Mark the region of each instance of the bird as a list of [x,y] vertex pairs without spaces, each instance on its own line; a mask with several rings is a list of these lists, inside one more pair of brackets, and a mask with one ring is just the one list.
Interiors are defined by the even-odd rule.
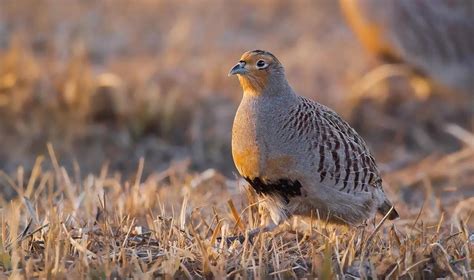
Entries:
[[364,140],[359,136],[355,130],[334,111],[321,104],[299,95],[293,90],[286,78],[283,64],[271,53],[262,49],[244,52],[237,64],[230,70],[229,76],[236,75],[243,90],[243,96],[236,112],[232,129],[232,156],[237,170],[255,191],[263,208],[269,211],[271,222],[253,232],[269,231],[294,216],[313,217],[332,223],[359,226],[379,212],[392,220],[400,217],[382,188],[382,180],[373,156]]
[[403,63],[410,66],[416,75],[426,77],[433,84],[451,92],[460,92],[474,95],[474,32],[474,3],[470,0],[456,0],[452,1],[436,0],[340,0],[340,7],[349,25],[367,50],[388,63]]

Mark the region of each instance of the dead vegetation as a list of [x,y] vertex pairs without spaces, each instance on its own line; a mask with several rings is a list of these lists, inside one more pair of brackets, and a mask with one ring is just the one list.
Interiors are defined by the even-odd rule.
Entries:
[[[59,5],[53,0],[7,0],[0,4],[0,223],[0,275],[18,278],[223,278],[372,278],[430,279],[434,277],[473,278],[474,180],[473,97],[441,93],[396,64],[374,67],[342,20],[335,1],[147,1],[71,1],[69,5]],[[241,234],[260,225],[266,215],[258,210],[253,193],[232,175],[233,165],[230,155],[230,126],[240,95],[237,82],[226,79],[226,73],[244,49],[269,48],[285,63],[289,78],[298,91],[336,109],[366,138],[380,163],[386,187],[402,218],[394,223],[374,221],[367,227],[353,230],[298,219],[279,232],[259,236],[254,242],[227,244],[218,241],[220,237]]]
[[[275,233],[259,235],[253,242],[227,244],[218,238],[240,234],[259,225],[262,218],[252,192],[237,181],[227,179],[211,169],[201,173],[188,172],[186,162],[179,163],[162,172],[142,178],[143,161],[139,162],[136,177],[130,180],[124,180],[104,166],[99,174],[81,176],[79,168],[70,174],[60,164],[51,146],[49,158],[38,158],[31,174],[27,176],[20,167],[12,178],[2,173],[1,182],[16,191],[17,197],[9,202],[1,201],[1,245],[0,264],[3,274],[17,278],[107,278],[111,277],[148,279],[157,277],[178,278],[291,278],[295,277],[346,278],[421,278],[446,277],[455,279],[472,277],[474,261],[472,255],[474,245],[472,201],[460,197],[461,190],[445,190],[451,184],[434,184],[440,180],[457,181],[459,187],[471,183],[474,170],[474,150],[469,148],[441,159],[439,163],[448,161],[452,170],[462,170],[462,176],[449,170],[441,170],[424,164],[387,176],[390,189],[394,192],[402,219],[394,222],[374,221],[380,225],[352,230],[304,220],[294,220],[292,226]],[[419,184],[423,185],[422,195],[405,201],[403,194]],[[459,192],[455,200],[441,200],[436,193],[445,191]],[[44,168],[44,160],[52,161],[52,169]]]

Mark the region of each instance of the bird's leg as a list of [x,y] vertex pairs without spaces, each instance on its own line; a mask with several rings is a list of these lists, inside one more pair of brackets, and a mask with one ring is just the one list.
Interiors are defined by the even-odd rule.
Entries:
[[[228,237],[225,239],[227,244],[230,244],[236,240],[238,240],[242,244],[245,240],[247,236],[249,241],[249,242],[253,244],[253,240],[258,234],[267,232],[271,231],[277,227],[276,223],[271,222],[266,226],[261,226],[247,232],[247,234],[232,236]],[[222,240],[219,236],[217,239],[218,243]]]
[[275,223],[271,222],[266,226],[262,227],[259,227],[250,231],[249,231],[248,235],[250,243],[251,242],[253,242],[253,238],[259,234],[260,233],[264,233],[272,231],[278,226]]

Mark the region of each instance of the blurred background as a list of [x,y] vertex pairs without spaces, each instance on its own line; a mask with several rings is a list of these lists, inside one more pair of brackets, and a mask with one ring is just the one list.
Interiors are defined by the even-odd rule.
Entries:
[[164,169],[174,162],[184,162],[196,171],[214,168],[228,176],[233,176],[234,168],[230,151],[231,128],[234,114],[242,94],[237,79],[227,77],[228,71],[246,50],[265,49],[274,53],[285,65],[289,81],[299,93],[331,107],[344,117],[368,142],[384,172],[391,172],[430,156],[438,156],[460,150],[472,141],[474,95],[443,90],[432,86],[424,79],[397,68],[382,75],[376,71],[384,64],[364,49],[348,25],[337,1],[287,0],[238,1],[104,0],[3,0],[0,5],[0,169],[11,175],[21,164],[28,173],[38,155],[47,155],[46,143],[51,142],[62,164],[71,169],[79,166],[83,173],[96,172],[106,163],[112,170],[126,175],[135,173],[140,157],[145,159],[144,175]]
[[[281,277],[331,278],[331,267],[337,275],[343,272],[363,279],[365,275],[387,278],[466,278],[474,266],[472,248],[474,221],[474,0],[59,0],[0,0],[0,274],[13,278],[86,278],[101,279],[117,277],[216,278]],[[259,225],[266,215],[256,208],[257,197],[236,175],[230,149],[232,120],[243,93],[236,77],[226,76],[245,50],[264,49],[274,53],[285,66],[288,80],[300,94],[331,107],[354,127],[369,145],[381,170],[385,190],[402,218],[379,229],[334,230],[308,222],[309,237],[289,232],[279,238],[259,238],[260,246],[247,243],[227,251],[215,245],[216,237],[243,233]],[[295,219],[295,224],[304,227],[305,222]]]

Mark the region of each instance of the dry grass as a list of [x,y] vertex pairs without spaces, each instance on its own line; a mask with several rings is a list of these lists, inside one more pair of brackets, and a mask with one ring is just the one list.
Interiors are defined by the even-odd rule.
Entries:
[[[170,278],[265,278],[320,277],[324,279],[335,277],[392,278],[432,277],[468,278],[473,276],[474,260],[472,256],[474,244],[472,229],[472,203],[457,200],[454,204],[433,194],[441,188],[432,182],[456,180],[460,188],[471,182],[474,171],[474,150],[469,148],[444,158],[438,162],[448,161],[452,169],[446,170],[421,165],[387,176],[390,188],[401,194],[421,183],[426,187],[417,201],[404,201],[401,195],[397,204],[403,218],[395,222],[381,221],[381,227],[369,227],[352,230],[304,220],[295,220],[291,230],[259,235],[253,242],[227,244],[217,238],[243,233],[258,226],[262,218],[252,192],[236,181],[226,179],[213,170],[208,170],[203,173],[189,173],[185,162],[172,166],[168,170],[142,178],[143,161],[139,162],[136,176],[128,181],[110,173],[106,165],[98,175],[81,176],[79,168],[71,174],[59,164],[50,145],[51,169],[44,169],[43,157],[38,158],[32,173],[27,177],[21,167],[12,178],[3,173],[1,179],[19,195],[14,200],[1,202],[1,241],[0,266],[3,274],[15,278],[104,278],[115,277],[152,278],[160,276]],[[431,203],[433,199],[441,203]],[[413,203],[422,205],[411,207]]]
[[[137,0],[69,1],[67,5],[59,5],[57,0],[5,0],[0,3],[0,275],[16,278],[221,278],[290,278],[294,277],[345,278],[374,278],[430,279],[434,277],[473,278],[474,180],[473,97],[439,92],[397,64],[374,67],[342,20],[335,1],[289,1]],[[237,82],[226,77],[226,73],[245,49],[268,48],[283,61],[290,81],[300,93],[335,108],[359,131],[372,148],[381,167],[386,187],[403,219],[393,222],[378,220],[365,228],[350,230],[312,221],[296,220],[271,234],[260,235],[254,242],[226,244],[217,238],[241,234],[260,225],[268,217],[257,208],[254,193],[232,175],[233,165],[230,155],[230,127],[240,94]]]

